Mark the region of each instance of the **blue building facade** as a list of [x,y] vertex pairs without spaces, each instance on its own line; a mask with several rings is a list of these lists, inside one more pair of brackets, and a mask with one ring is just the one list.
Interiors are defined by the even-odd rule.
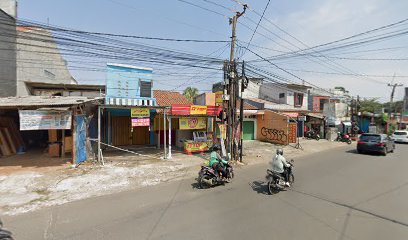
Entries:
[[136,106],[156,106],[156,101],[153,96],[153,82],[152,77],[153,73],[153,69],[149,68],[144,68],[120,64],[107,64],[106,91],[106,104],[109,105]]

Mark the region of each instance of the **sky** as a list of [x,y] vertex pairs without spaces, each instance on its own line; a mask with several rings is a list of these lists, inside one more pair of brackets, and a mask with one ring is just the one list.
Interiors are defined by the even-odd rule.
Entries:
[[[230,40],[231,29],[227,19],[237,11],[242,11],[241,0],[152,0],[148,1],[116,0],[19,0],[18,5],[18,18],[78,30],[142,36],[183,39]],[[288,1],[271,0],[249,47],[257,56],[241,47],[237,48],[236,55],[246,61],[259,60],[259,56],[269,58],[284,52],[290,52],[341,39],[407,18],[408,1],[373,0],[326,0]],[[300,79],[325,89],[343,85],[352,95],[370,98],[377,97],[382,101],[389,101],[391,90],[387,83],[400,83],[408,85],[408,51],[407,34],[402,36],[359,47],[341,49],[305,56],[271,60],[273,64],[269,62],[256,63],[259,67],[299,83]],[[159,66],[154,68],[155,89],[183,90],[187,86],[191,85],[203,91],[210,90],[212,84],[222,80],[222,72],[190,68],[172,68]],[[139,40],[143,43],[223,59],[229,59],[229,46],[225,43],[179,43]],[[237,31],[237,41],[247,42],[250,40],[268,0],[248,0],[249,10],[238,20]],[[91,84],[104,84],[106,72],[80,71],[71,69],[71,73],[80,83]],[[394,102],[402,99],[404,90],[400,86],[396,91]],[[65,56],[69,66],[73,66],[72,57]],[[408,24],[400,26],[399,30],[406,29]],[[99,68],[104,68],[105,63],[101,60]],[[141,67],[151,67],[146,64]]]

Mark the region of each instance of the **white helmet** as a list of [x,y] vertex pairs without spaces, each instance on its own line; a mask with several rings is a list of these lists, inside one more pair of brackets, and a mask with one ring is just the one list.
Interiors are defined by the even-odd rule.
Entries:
[[281,155],[283,155],[283,149],[282,148],[278,148],[276,151],[276,154]]

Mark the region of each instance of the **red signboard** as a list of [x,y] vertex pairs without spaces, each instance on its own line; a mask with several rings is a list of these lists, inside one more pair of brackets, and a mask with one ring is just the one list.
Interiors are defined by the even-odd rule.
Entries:
[[[171,114],[174,115],[183,115],[185,116],[197,114],[198,113],[192,113],[191,110],[191,106],[193,105],[172,105],[171,108]],[[207,108],[207,113],[202,115],[216,116],[221,112],[222,108],[222,106],[206,106]]]
[[295,123],[289,123],[289,132],[288,137],[289,143],[296,143],[297,141],[297,124]]
[[131,119],[132,127],[149,126],[150,126],[150,118],[133,118]]

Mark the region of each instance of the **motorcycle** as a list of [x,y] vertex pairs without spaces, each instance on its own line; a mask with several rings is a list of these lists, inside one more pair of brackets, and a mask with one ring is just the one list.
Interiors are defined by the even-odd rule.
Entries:
[[320,140],[320,136],[317,131],[307,131],[305,135],[306,139],[316,139],[318,141]]
[[234,173],[232,165],[229,163],[226,167],[226,173],[227,177],[226,180],[222,179],[221,174],[221,173],[215,171],[212,167],[208,166],[201,166],[201,168],[198,174],[198,182],[199,188],[204,189],[209,188],[214,186],[223,185],[226,183],[224,182],[229,182],[233,177],[234,179]]
[[351,144],[352,142],[349,135],[348,134],[344,134],[338,133],[338,135],[336,139],[335,140],[335,141],[342,142],[346,142],[347,144]]
[[[289,187],[285,185],[285,180],[284,176],[280,173],[275,172],[269,169],[267,169],[267,174],[266,178],[268,182],[268,191],[271,195],[283,190],[287,188]],[[287,169],[289,177],[289,182],[291,186],[294,182],[294,176],[293,171],[294,165],[294,161],[293,159],[289,162],[290,166]]]

